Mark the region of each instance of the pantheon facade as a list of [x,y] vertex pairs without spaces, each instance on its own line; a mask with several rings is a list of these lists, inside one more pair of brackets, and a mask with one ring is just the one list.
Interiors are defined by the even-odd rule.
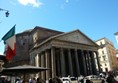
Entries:
[[[68,76],[77,77],[81,75],[87,76],[88,75],[95,75],[100,71],[100,67],[97,50],[98,50],[98,45],[89,38],[79,30],[75,30],[70,32],[64,33],[66,32],[59,33],[55,35],[53,35],[49,37],[40,43],[35,43],[34,47],[31,49],[30,50],[30,64],[32,65],[49,68],[49,70],[39,73],[39,75],[43,78],[41,79],[46,79],[56,77],[54,76],[64,77]],[[56,33],[56,31],[45,29],[45,31],[40,33],[40,31],[36,33],[37,32],[32,33],[33,40],[34,42],[39,40],[41,35],[50,35]]]
[[79,30],[76,30],[68,32],[63,32],[49,29],[37,26],[33,29],[29,30],[23,32],[16,35],[17,43],[16,41],[17,47],[17,55],[13,58],[12,65],[21,65],[25,64],[48,68],[48,70],[37,73],[40,78],[48,80],[47,79],[55,77],[55,76],[64,77],[68,76],[77,77],[81,75],[87,76],[88,75],[93,75],[97,74],[100,70],[100,67],[98,53],[97,51],[99,47],[98,46],[98,45],[83,33]]

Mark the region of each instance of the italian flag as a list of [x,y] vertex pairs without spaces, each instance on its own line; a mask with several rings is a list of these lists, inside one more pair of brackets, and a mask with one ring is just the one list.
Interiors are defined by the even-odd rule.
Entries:
[[5,52],[6,58],[7,60],[11,60],[16,54],[16,41],[15,30],[15,26],[17,25],[15,25],[3,36],[2,40],[4,40],[5,46]]

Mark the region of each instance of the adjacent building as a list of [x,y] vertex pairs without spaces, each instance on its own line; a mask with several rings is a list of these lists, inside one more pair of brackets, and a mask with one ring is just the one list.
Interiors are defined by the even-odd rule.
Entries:
[[75,30],[70,32],[62,32],[45,28],[36,26],[34,29],[28,30],[24,32],[17,34],[16,36],[17,42],[16,40],[17,48],[16,46],[17,51],[17,55],[9,62],[5,65],[8,67],[12,66],[28,64],[28,65],[32,65],[49,68],[49,70],[42,72],[41,72],[37,75],[42,78],[47,80],[56,76],[63,77],[68,76],[72,76],[77,77],[80,75],[85,75],[83,76],[94,74],[98,74],[96,73],[100,72],[100,67],[98,55],[98,50],[99,46],[83,33],[79,30]]
[[118,49],[116,49],[116,55],[118,61]]
[[106,72],[110,71],[115,70],[118,68],[118,61],[116,57],[116,51],[112,42],[106,38],[102,38],[96,41],[96,42],[100,47],[98,50],[100,63],[100,67],[102,72]]

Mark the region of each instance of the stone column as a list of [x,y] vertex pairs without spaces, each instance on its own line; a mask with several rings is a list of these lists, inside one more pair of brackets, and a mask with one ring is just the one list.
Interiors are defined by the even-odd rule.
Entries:
[[72,50],[68,49],[68,60],[69,68],[69,72],[70,76],[73,76],[73,72],[72,61],[71,55],[71,51]]
[[91,56],[92,69],[92,74],[96,75],[97,73],[95,61],[94,54],[91,50],[90,54],[91,53],[90,57]]
[[[41,55],[41,67],[45,67],[44,54],[44,52],[42,52]],[[42,71],[41,73],[41,77],[44,81],[45,77],[45,71]]]
[[38,63],[39,59],[39,55],[37,54],[35,57],[35,66],[38,67],[39,67],[39,61]]
[[89,74],[92,74],[92,68],[91,59],[89,51],[87,51],[88,60],[89,68],[89,72],[90,70]]
[[99,52],[95,51],[97,61],[98,67],[99,74],[101,72],[100,65],[99,56],[98,58],[98,53]]
[[[41,67],[41,53],[39,53],[38,55],[39,61],[38,59],[39,67]],[[39,76],[41,79],[41,72],[39,72]]]
[[49,71],[49,77],[52,78],[52,66],[51,53],[51,49],[49,49],[49,58],[48,56],[49,62],[49,68],[51,68],[47,71]]
[[84,74],[86,77],[87,73],[86,65],[84,52],[85,51],[81,50],[82,59],[83,63],[83,70],[84,68],[83,72],[84,70]]
[[52,67],[51,65],[52,73],[52,77],[53,79],[56,75],[56,66],[55,62],[56,64],[55,59],[55,48],[53,46],[51,49],[51,61]]
[[66,76],[65,65],[65,59],[64,55],[63,48],[60,48],[60,53],[61,51],[60,55],[61,65],[61,76],[64,77]]
[[[35,57],[35,66],[38,67],[39,67],[39,57],[38,53]],[[36,74],[36,78],[38,78],[38,74]]]
[[56,51],[55,55],[56,53],[56,59],[55,57],[56,61],[56,76],[60,77],[61,76],[61,72],[60,59],[60,52],[59,48],[55,48],[55,53]]
[[[49,68],[49,51],[47,49],[45,52],[45,58],[46,64],[46,68]],[[50,80],[48,79],[49,77],[49,70],[46,70],[46,80]]]
[[39,60],[38,59],[39,67],[41,67],[41,54],[39,52],[38,56]]
[[81,75],[80,74],[80,69],[78,68],[80,68],[79,64],[78,57],[77,49],[75,49],[75,57],[76,67],[77,71],[75,72],[77,72],[77,76]]
[[86,70],[86,74],[89,75],[89,65],[87,52],[88,51],[84,50],[84,54],[85,62]]

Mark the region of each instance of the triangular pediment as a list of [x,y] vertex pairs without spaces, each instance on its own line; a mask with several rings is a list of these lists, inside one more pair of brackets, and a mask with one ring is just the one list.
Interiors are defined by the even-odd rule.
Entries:
[[59,40],[70,41],[68,42],[73,42],[81,44],[92,45],[92,46],[95,45],[93,46],[98,45],[94,42],[84,34],[80,31],[78,30],[76,30],[71,32],[65,33],[64,33],[56,37],[55,38]]

